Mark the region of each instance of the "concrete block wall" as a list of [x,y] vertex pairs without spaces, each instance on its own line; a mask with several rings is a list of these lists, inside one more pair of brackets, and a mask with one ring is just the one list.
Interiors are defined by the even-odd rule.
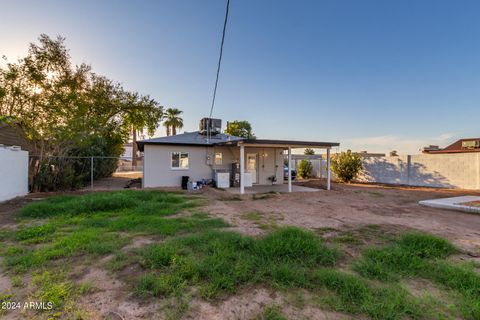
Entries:
[[12,147],[0,147],[0,202],[8,200],[18,196],[26,195],[28,192],[28,152]]
[[431,154],[409,155],[402,155],[394,157],[367,157],[363,159],[363,165],[364,169],[359,180],[366,182],[372,182],[418,186],[453,188],[480,190],[480,153],[453,153],[451,154]]

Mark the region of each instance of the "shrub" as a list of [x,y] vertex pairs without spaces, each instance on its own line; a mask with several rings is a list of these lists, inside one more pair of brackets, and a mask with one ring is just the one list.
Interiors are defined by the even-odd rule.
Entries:
[[353,153],[349,150],[346,152],[342,152],[333,157],[332,162],[332,169],[338,179],[343,182],[350,182],[356,179],[356,178],[362,169],[362,165],[361,158],[357,153]]
[[298,175],[302,178],[307,178],[312,176],[313,168],[313,167],[310,161],[303,159],[305,160],[301,160],[298,166]]

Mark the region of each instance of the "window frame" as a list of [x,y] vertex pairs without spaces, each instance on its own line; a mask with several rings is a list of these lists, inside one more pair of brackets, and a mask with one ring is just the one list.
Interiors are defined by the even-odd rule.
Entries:
[[[170,166],[171,170],[189,170],[189,152],[187,151],[172,151],[171,153],[170,162]],[[181,164],[182,154],[185,155],[186,153],[187,163],[187,167],[181,167]],[[178,154],[178,167],[174,167],[173,164],[173,156],[174,154]]]
[[[223,152],[215,152],[214,155],[214,165],[223,165]],[[220,155],[220,163],[217,163],[217,155]]]

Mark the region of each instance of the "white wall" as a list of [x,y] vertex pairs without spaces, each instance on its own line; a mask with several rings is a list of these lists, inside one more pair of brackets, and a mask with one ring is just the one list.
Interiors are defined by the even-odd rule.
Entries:
[[452,153],[450,154],[437,154],[403,155],[396,157],[367,157],[363,159],[364,172],[360,178],[360,181],[419,186],[470,189],[480,189],[480,153]]
[[22,196],[28,194],[28,151],[14,150],[11,148],[0,147],[0,201],[4,201],[18,196]]
[[[214,179],[214,170],[231,171],[231,163],[239,161],[239,147],[233,147],[217,146],[215,147],[193,146],[144,145],[144,187],[181,186],[181,176],[189,176],[191,181],[197,181],[203,179]],[[283,183],[283,149],[279,148],[259,148],[245,147],[245,158],[248,153],[258,153],[258,184],[272,184],[267,178],[275,174],[277,178],[277,183]],[[189,168],[185,170],[171,169],[171,152],[189,152]],[[223,156],[223,161],[222,165],[215,165],[213,160],[215,152],[221,152]]]

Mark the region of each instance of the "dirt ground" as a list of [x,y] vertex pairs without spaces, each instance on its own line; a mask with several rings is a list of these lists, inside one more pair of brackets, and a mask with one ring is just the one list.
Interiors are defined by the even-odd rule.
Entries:
[[[314,180],[296,183],[309,187],[320,188],[318,192],[279,194],[270,193],[253,195],[234,195],[226,191],[208,188],[193,192],[207,198],[208,202],[203,210],[214,216],[223,218],[232,225],[232,229],[248,235],[254,236],[263,234],[274,227],[282,225],[292,225],[313,230],[328,236],[328,230],[354,230],[370,225],[377,225],[387,232],[409,229],[417,229],[446,237],[464,251],[464,255],[480,262],[480,215],[418,206],[418,200],[465,195],[479,195],[479,192],[422,188],[393,187],[373,185],[353,185],[333,184],[333,190],[327,192],[320,181]],[[100,261],[92,265],[79,266],[78,273],[79,279],[88,280],[96,285],[95,292],[82,298],[80,303],[94,319],[157,319],[163,305],[160,300],[140,301],[132,295],[131,291],[125,279],[129,276],[116,277],[102,268],[104,262]],[[296,319],[307,317],[314,319],[350,319],[346,314],[330,312],[311,306],[298,308],[290,301],[296,299],[296,293],[280,294],[268,288],[253,288],[212,304],[195,298],[190,304],[190,311],[185,315],[185,319],[251,319],[259,314],[263,307],[272,303],[286,307],[283,310],[289,318]],[[35,194],[5,202],[0,204],[0,227],[16,228],[14,213],[26,203],[47,197],[55,193]],[[0,265],[0,291],[11,288],[10,280],[3,272]],[[149,244],[154,240],[143,237],[131,244],[134,248]]]
[[274,223],[280,225],[293,225],[308,229],[331,228],[339,229],[360,227],[364,225],[374,224],[379,225],[392,225],[420,230],[448,238],[459,247],[474,255],[480,255],[480,215],[420,206],[417,201],[422,200],[465,195],[480,195],[480,192],[461,190],[384,186],[360,184],[333,184],[332,190],[328,191],[323,189],[323,183],[317,180],[296,183],[299,185],[321,189],[317,192],[299,192],[288,194],[276,194],[233,196],[226,192],[213,189],[202,190],[203,194],[211,200],[207,211],[211,214],[222,218],[234,225],[236,230],[245,234],[256,235],[263,233],[265,228],[259,228],[258,219],[249,219],[248,214],[255,212],[259,214],[265,223]]

